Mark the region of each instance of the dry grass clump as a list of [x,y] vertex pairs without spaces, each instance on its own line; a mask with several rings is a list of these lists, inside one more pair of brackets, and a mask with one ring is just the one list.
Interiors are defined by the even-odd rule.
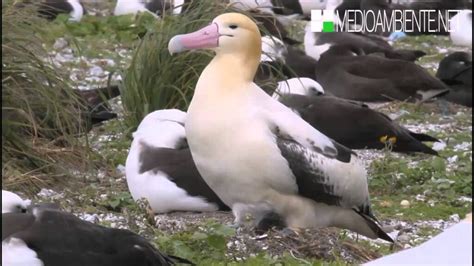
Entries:
[[68,76],[53,65],[42,45],[42,41],[38,34],[46,21],[33,15],[35,11],[33,6],[20,9],[15,8],[8,4],[2,4],[2,179],[2,187],[9,189],[20,186],[29,191],[52,181],[55,177],[64,176],[70,168],[73,161],[75,165],[86,161],[87,151],[79,143],[75,136],[83,133],[83,123],[81,115],[85,109],[79,98],[72,90]]

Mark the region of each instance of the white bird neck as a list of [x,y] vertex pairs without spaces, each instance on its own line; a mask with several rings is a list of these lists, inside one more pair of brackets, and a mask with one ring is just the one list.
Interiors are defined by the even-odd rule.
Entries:
[[319,60],[319,55],[316,49],[315,50],[316,43],[316,39],[315,34],[308,29],[305,30],[304,41],[304,45],[305,53],[310,56],[317,60]]

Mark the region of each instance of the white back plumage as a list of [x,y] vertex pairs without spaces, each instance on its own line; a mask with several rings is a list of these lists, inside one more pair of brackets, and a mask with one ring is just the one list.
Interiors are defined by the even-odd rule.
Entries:
[[462,10],[451,19],[450,26],[450,37],[454,45],[472,47],[472,10]]
[[73,11],[70,13],[70,17],[71,16],[69,20],[78,22],[81,20],[84,13],[84,11],[83,7],[80,3],[79,0],[67,0],[68,3],[73,7]]
[[294,78],[283,81],[278,82],[278,86],[273,95],[274,98],[279,99],[280,95],[287,94],[292,94],[307,95],[307,96],[324,94],[324,89],[319,83],[312,79],[303,77],[304,78]]
[[280,62],[285,62],[285,54],[287,53],[287,49],[284,43],[280,39],[273,36],[266,36],[262,37],[262,52],[260,61],[263,62],[272,62],[278,60],[282,61]]
[[315,60],[319,60],[320,56],[329,49],[331,45],[327,43],[325,44],[320,45],[316,45],[317,39],[317,37],[314,32],[311,31],[311,25],[312,24],[308,23],[305,28],[304,43],[304,48],[306,55],[307,55],[315,59]]
[[183,189],[177,186],[173,181],[173,177],[161,171],[149,171],[140,173],[140,155],[143,148],[142,144],[157,148],[159,147],[175,149],[180,142],[186,138],[185,133],[184,125],[186,113],[176,109],[154,111],[147,115],[142,121],[133,135],[133,139],[129,153],[126,161],[125,170],[128,187],[133,198],[136,200],[143,198],[147,199],[154,212],[159,213],[163,213],[171,211],[214,211],[218,209],[216,205],[208,202],[203,198],[191,196]]
[[25,209],[31,204],[31,200],[24,200],[16,194],[12,192],[4,190],[2,190],[2,213],[20,212],[23,210],[21,209]]

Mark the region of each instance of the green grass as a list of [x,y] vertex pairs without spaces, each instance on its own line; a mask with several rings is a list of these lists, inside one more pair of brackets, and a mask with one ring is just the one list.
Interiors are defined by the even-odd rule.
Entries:
[[[235,229],[222,224],[218,221],[214,220],[209,220],[197,228],[193,228],[170,235],[164,235],[158,232],[156,243],[161,249],[167,252],[190,260],[197,263],[197,265],[250,265],[248,266],[258,265],[346,265],[341,258],[333,261],[329,263],[319,259],[303,258],[299,258],[289,252],[285,252],[281,255],[270,255],[263,251],[257,252],[251,255],[247,252],[242,252],[239,254],[233,254],[233,256],[228,256],[228,251],[227,244],[236,234]],[[336,259],[340,256],[335,254]]]
[[[452,172],[446,172],[446,161],[439,157],[431,157],[422,159],[414,166],[409,166],[409,163],[414,161],[405,158],[395,159],[388,154],[382,161],[377,160],[373,162],[371,167],[372,171],[372,176],[371,185],[376,194],[379,193],[421,193],[428,189],[440,192],[440,197],[446,197],[451,196],[450,191],[454,195],[461,195],[470,196],[472,192],[471,185],[472,181],[467,174],[472,170],[470,166],[466,166],[466,168],[457,169]],[[450,184],[450,181],[455,184]]]
[[[94,130],[90,137],[92,143],[100,143],[99,147],[95,148],[100,155],[100,159],[105,161],[109,165],[116,167],[118,165],[125,165],[126,158],[128,154],[128,150],[131,144],[131,135],[132,133],[129,127],[127,127],[123,120],[111,120],[106,123],[101,127]],[[105,137],[107,138],[106,142],[100,139]]]
[[129,68],[125,72],[121,91],[124,108],[126,112],[126,123],[131,127],[136,127],[143,117],[150,112],[159,109],[171,108],[186,109],[192,96],[195,85],[200,74],[211,58],[211,54],[207,52],[191,53],[184,53],[171,56],[167,49],[169,40],[175,35],[194,31],[209,23],[215,17],[226,10],[224,5],[215,4],[215,1],[205,0],[195,4],[185,16],[165,16],[157,26],[147,34],[138,47]]
[[[385,218],[394,217],[410,221],[430,219],[446,219],[453,214],[457,213],[462,217],[472,209],[472,203],[461,202],[457,200],[462,196],[472,197],[472,168],[471,159],[472,153],[455,149],[456,145],[463,143],[472,143],[472,136],[470,132],[455,130],[461,126],[468,126],[473,117],[468,114],[457,115],[456,127],[442,132],[426,132],[447,142],[445,149],[439,151],[440,157],[425,155],[410,155],[399,156],[386,152],[382,159],[373,161],[370,167],[370,174],[369,189],[373,199],[374,209]],[[425,112],[428,107],[424,107],[420,110],[412,109],[405,104],[401,104],[404,109],[410,109],[409,114],[404,116],[401,120],[411,123],[416,123],[443,119],[437,114],[432,114]],[[407,200],[411,203],[409,208],[402,208],[399,203],[403,200]],[[422,202],[416,199],[416,195],[422,195],[426,198]],[[458,159],[452,163],[448,161],[454,157]]]
[[[52,45],[57,38],[64,37],[72,40],[76,39],[80,40],[86,38],[90,41],[99,43],[102,39],[102,45],[108,46],[110,44],[103,41],[105,40],[130,46],[141,36],[145,35],[148,30],[152,30],[158,23],[154,16],[148,13],[140,13],[135,15],[109,16],[104,17],[84,15],[80,23],[72,22],[68,21],[68,15],[60,15],[52,22],[48,26],[48,32],[43,33],[46,43]],[[94,52],[101,52],[101,49]],[[91,53],[95,51],[86,51]]]
[[[459,214],[460,217],[465,217],[466,214],[471,212],[472,204],[468,203],[461,203],[455,200],[450,200],[436,199],[435,203],[432,207],[428,202],[430,197],[425,201],[417,201],[414,195],[409,194],[403,195],[397,194],[399,195],[378,196],[372,198],[372,202],[375,213],[380,219],[399,219],[405,221],[409,221],[413,222],[421,220],[440,220],[438,219],[447,220],[452,214]],[[399,204],[403,200],[408,200],[410,204],[409,208],[404,208]]]

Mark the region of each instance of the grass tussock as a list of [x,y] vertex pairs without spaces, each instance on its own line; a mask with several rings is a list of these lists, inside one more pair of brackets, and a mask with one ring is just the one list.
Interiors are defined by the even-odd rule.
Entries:
[[45,21],[33,15],[34,7],[30,7],[19,9],[3,3],[2,8],[2,156],[2,188],[12,189],[22,185],[23,190],[31,191],[52,181],[56,177],[64,176],[70,167],[72,162],[83,162],[86,155],[85,149],[80,146],[75,136],[83,132],[81,115],[84,110],[84,106],[71,88],[68,76],[55,67],[47,58],[47,53],[42,46],[43,42],[39,35],[43,28]]
[[218,15],[226,11],[226,6],[211,0],[192,1],[186,13],[179,16],[165,15],[155,29],[148,32],[138,47],[130,66],[125,72],[121,94],[126,116],[127,125],[134,128],[146,114],[157,109],[172,108],[186,109],[192,97],[194,87],[201,72],[211,59],[210,52],[184,53],[171,56],[167,49],[169,40],[175,35],[194,31],[207,24]]
[[[218,15],[228,12],[234,12],[247,13],[236,9],[231,5],[211,0],[192,1],[186,12],[178,16],[170,15],[165,15],[154,29],[150,30],[139,44],[136,50],[129,68],[125,71],[121,91],[123,105],[126,112],[125,116],[127,125],[131,128],[135,128],[145,115],[155,110],[171,108],[186,110],[191,100],[195,85],[202,71],[212,58],[212,53],[208,51],[202,51],[190,53],[182,53],[171,56],[168,51],[168,42],[174,35],[192,32],[208,24]],[[268,32],[260,25],[263,33]]]

